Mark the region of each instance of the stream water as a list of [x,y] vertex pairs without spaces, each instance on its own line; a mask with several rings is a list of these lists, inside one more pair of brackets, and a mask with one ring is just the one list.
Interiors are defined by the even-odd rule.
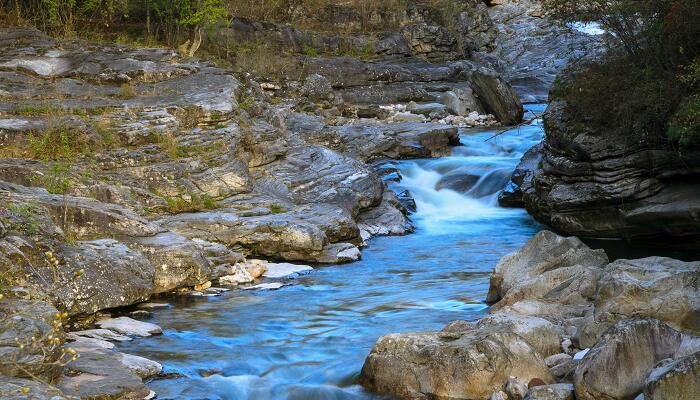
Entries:
[[[378,338],[386,333],[440,329],[455,319],[475,320],[488,312],[484,301],[490,272],[501,257],[525,243],[540,227],[522,210],[499,208],[496,202],[497,194],[525,151],[542,139],[542,127],[538,121],[487,141],[496,131],[462,131],[462,146],[454,148],[452,156],[439,159],[399,162],[403,179],[397,186],[412,192],[417,204],[417,211],[412,217],[417,227],[416,233],[407,236],[374,238],[363,252],[362,260],[352,264],[321,267],[277,291],[232,291],[215,298],[180,297],[168,299],[174,307],[154,311],[152,321],[164,327],[164,335],[119,345],[121,351],[150,358],[163,363],[166,371],[181,374],[180,378],[156,380],[148,385],[162,399],[286,399],[290,400],[375,399],[379,397],[363,391],[357,382],[364,359]],[[473,187],[464,194],[447,189],[435,190],[442,178],[457,175],[471,179]],[[544,107],[534,105],[531,110],[540,113]]]

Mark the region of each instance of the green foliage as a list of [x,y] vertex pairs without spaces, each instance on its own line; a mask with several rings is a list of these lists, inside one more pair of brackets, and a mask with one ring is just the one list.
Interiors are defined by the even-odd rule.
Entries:
[[219,208],[217,202],[207,195],[188,194],[176,197],[165,197],[164,199],[166,203],[165,211],[172,214],[195,212],[205,210],[210,210]]
[[36,203],[32,202],[26,203],[12,203],[5,209],[0,208],[0,220],[11,228],[19,229],[21,231],[31,236],[38,233],[39,227],[36,217],[38,212],[38,207]]
[[43,160],[71,160],[90,153],[90,147],[88,141],[87,135],[73,127],[60,125],[55,127],[50,127],[40,134],[30,134],[28,138],[29,149],[28,150],[28,157]]
[[670,139],[685,147],[697,142],[697,99],[700,92],[700,32],[700,0],[545,0],[545,6],[549,14],[568,22],[596,22],[613,34],[606,56],[585,65],[577,65],[575,70],[556,82],[550,94],[551,99],[565,99],[569,114],[578,120],[570,122],[572,127],[578,122],[594,131],[614,135],[623,135],[633,140],[660,142]]
[[71,163],[63,161],[61,162],[50,163],[46,174],[37,174],[30,178],[32,184],[43,187],[50,193],[63,195],[67,194],[73,182],[67,175],[67,174],[71,167]]
[[672,118],[667,131],[668,137],[677,142],[682,148],[700,142],[700,95],[695,95],[686,101]]
[[270,211],[274,214],[279,214],[287,212],[285,211],[287,210],[283,207],[277,204],[271,204],[269,207]]

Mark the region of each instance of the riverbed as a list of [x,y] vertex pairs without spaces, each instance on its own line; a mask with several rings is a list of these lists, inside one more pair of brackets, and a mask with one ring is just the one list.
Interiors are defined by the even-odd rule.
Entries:
[[[412,216],[417,232],[407,236],[373,238],[363,252],[361,262],[335,266],[319,266],[311,273],[297,278],[278,290],[246,291],[235,289],[218,297],[199,297],[183,296],[167,298],[173,307],[155,310],[150,321],[164,327],[164,335],[120,344],[118,350],[152,359],[164,364],[165,372],[179,374],[177,378],[153,380],[148,385],[161,399],[286,399],[290,400],[375,399],[381,398],[363,391],[357,382],[364,359],[378,338],[387,333],[441,329],[446,324],[457,319],[474,320],[486,315],[488,307],[484,302],[492,269],[502,256],[520,247],[541,228],[524,210],[500,208],[497,204],[497,196],[525,151],[543,138],[541,120],[489,139],[499,131],[467,129],[461,131],[462,146],[454,148],[451,156],[438,159],[401,161],[397,163],[403,179],[391,185],[396,191],[409,190],[415,199],[418,210]],[[470,182],[468,191],[438,190],[446,177],[463,177],[462,181]],[[527,108],[539,114],[545,107],[537,105]]]

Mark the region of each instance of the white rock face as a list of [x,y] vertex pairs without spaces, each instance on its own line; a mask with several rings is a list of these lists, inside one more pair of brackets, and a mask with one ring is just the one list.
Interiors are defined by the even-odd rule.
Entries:
[[143,379],[149,378],[159,374],[162,370],[162,365],[155,361],[143,357],[122,353],[121,363],[131,371]]
[[162,334],[162,328],[157,325],[150,323],[136,320],[126,317],[115,318],[106,319],[96,322],[98,326],[104,329],[108,329],[125,335],[129,335],[146,337],[158,334]]
[[266,267],[268,269],[264,272],[263,277],[275,279],[282,278],[292,277],[308,273],[314,269],[307,265],[298,265],[287,263],[268,263]]

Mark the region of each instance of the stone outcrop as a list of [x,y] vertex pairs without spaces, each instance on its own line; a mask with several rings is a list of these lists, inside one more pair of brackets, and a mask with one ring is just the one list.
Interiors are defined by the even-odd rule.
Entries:
[[[456,321],[439,332],[393,334],[382,337],[367,358],[362,371],[362,384],[372,390],[406,399],[455,398],[482,399],[545,399],[620,400],[633,399],[644,391],[646,398],[679,399],[693,398],[698,377],[697,352],[700,348],[700,329],[695,324],[700,307],[700,291],[697,286],[700,263],[653,257],[636,260],[619,260],[609,263],[605,251],[592,249],[575,237],[562,237],[547,231],[541,231],[519,250],[502,258],[492,274],[488,299],[494,303],[489,315],[475,323]],[[502,363],[501,344],[512,354]],[[478,373],[472,372],[476,365],[481,366]]]
[[370,390],[407,399],[453,398],[485,399],[493,392],[500,389],[509,376],[516,376],[525,382],[537,378],[549,383],[554,382],[541,356],[519,335],[497,326],[485,326],[460,332],[417,333],[388,335],[380,338],[362,368],[361,383]]
[[651,400],[671,399],[686,400],[694,398],[700,391],[700,351],[693,354],[673,360],[667,360],[654,368],[649,374],[645,380],[644,393],[644,398]]
[[577,399],[586,400],[633,398],[642,391],[646,377],[651,369],[660,361],[673,356],[679,348],[682,340],[681,333],[656,320],[631,319],[622,321],[606,332],[586,355],[576,369],[574,380]]
[[579,236],[636,239],[654,237],[692,237],[700,234],[700,187],[694,178],[700,170],[700,156],[696,148],[689,148],[681,154],[670,145],[649,136],[631,138],[621,134],[607,134],[578,121],[577,115],[571,115],[561,100],[551,102],[544,117],[546,137],[541,146],[528,152],[518,168],[506,193],[502,197],[503,204],[518,204],[521,200],[530,215],[560,231]]

